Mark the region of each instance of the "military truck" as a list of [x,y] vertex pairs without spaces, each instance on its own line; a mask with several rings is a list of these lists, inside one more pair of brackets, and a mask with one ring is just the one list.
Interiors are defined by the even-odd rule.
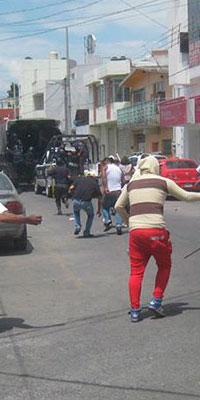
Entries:
[[61,135],[56,137],[52,137],[49,142],[40,163],[37,164],[35,168],[35,193],[38,194],[45,192],[48,197],[53,196],[53,180],[48,174],[48,169],[56,164],[57,157],[62,158],[63,162],[67,167],[70,173],[72,180],[77,176],[83,174],[87,170],[96,170],[99,159],[98,143],[94,135]]
[[6,148],[4,144],[4,155],[2,155],[8,167],[15,171],[17,185],[22,185],[33,184],[35,171],[35,167],[41,159],[42,156],[50,139],[57,136],[61,135],[61,132],[59,128],[60,121],[52,119],[21,119],[17,120],[12,120],[7,122],[6,139]]

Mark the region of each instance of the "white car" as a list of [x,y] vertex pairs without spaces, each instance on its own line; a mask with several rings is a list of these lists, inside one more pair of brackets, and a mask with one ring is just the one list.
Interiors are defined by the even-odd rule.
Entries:
[[[6,174],[1,171],[0,174],[0,202],[11,212],[15,214],[25,214],[25,208],[13,184]],[[9,243],[11,240],[16,250],[25,250],[27,246],[27,228],[26,224],[1,223],[0,224],[0,240],[2,244],[4,242]]]

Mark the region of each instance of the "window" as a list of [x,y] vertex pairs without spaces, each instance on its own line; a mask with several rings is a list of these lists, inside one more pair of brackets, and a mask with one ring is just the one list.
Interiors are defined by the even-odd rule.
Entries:
[[136,103],[144,102],[145,100],[145,89],[143,88],[138,90],[133,91],[133,102]]
[[8,179],[2,174],[0,176],[0,190],[11,191],[13,190],[13,188]]
[[159,143],[157,142],[152,142],[152,152],[157,152],[159,147]]
[[35,111],[40,110],[44,110],[44,94],[42,93],[38,93],[40,94],[37,94],[33,96],[34,108]]
[[105,88],[104,83],[103,85],[99,85],[97,88],[97,106],[99,107],[104,105],[105,103]]
[[168,169],[184,169],[184,168],[188,169],[192,168],[191,169],[197,168],[197,166],[195,162],[188,160],[178,160],[176,161],[168,161],[166,164]]
[[163,152],[164,154],[169,155],[172,153],[172,143],[171,139],[166,139],[164,140],[163,140],[162,144]]
[[165,98],[165,83],[162,79],[162,81],[158,81],[154,83],[153,88],[153,93],[154,97],[158,98],[162,100],[166,99]]
[[120,85],[123,79],[112,79],[112,102],[121,102],[130,101],[130,89],[128,88],[120,87]]

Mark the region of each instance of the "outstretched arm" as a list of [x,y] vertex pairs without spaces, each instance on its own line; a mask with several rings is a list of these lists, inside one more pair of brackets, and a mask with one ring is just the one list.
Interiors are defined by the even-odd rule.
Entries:
[[7,223],[24,224],[37,225],[41,224],[42,220],[42,217],[37,215],[28,215],[30,216],[20,215],[14,214],[7,211],[4,212],[0,214],[0,223]]

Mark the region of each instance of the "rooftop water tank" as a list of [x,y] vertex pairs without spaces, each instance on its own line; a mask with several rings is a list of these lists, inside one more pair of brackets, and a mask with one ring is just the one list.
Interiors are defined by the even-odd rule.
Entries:
[[49,54],[49,59],[55,60],[59,59],[59,55],[57,51],[50,51]]

